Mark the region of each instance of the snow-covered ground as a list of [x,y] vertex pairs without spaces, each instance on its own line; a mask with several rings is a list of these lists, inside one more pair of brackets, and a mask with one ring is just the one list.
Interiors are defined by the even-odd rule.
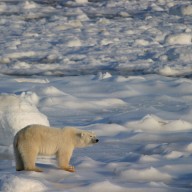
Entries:
[[[35,0],[29,1],[23,0],[0,0],[0,133],[0,192],[32,192],[36,191],[65,192],[164,192],[190,192],[192,188],[192,60],[192,5],[190,0],[72,0]],[[71,162],[76,168],[76,173],[70,173],[57,169],[55,157],[38,157],[38,165],[45,171],[41,173],[31,172],[16,172],[13,158],[12,143],[13,137],[18,130],[31,123],[37,123],[59,127],[68,125],[75,126],[85,130],[92,130],[98,135],[100,142],[92,147],[75,150]]]

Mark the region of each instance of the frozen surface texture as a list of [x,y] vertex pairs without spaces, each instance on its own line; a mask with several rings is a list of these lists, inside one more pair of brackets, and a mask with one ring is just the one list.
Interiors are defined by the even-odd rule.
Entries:
[[[107,74],[100,73],[95,75],[64,77],[32,77],[22,78],[6,76],[2,75],[0,80],[6,84],[7,92],[9,92],[8,87],[12,89],[14,93],[19,93],[21,89],[26,92],[19,95],[12,95],[0,96],[5,99],[1,105],[7,106],[12,110],[21,111],[17,113],[8,112],[10,118],[6,118],[6,125],[2,130],[1,136],[0,155],[1,158],[0,163],[1,170],[0,187],[4,192],[19,191],[23,190],[33,192],[34,188],[40,191],[46,191],[48,187],[49,191],[67,191],[74,192],[78,190],[79,192],[90,191],[112,191],[116,192],[131,191],[167,191],[176,191],[183,192],[191,190],[191,171],[192,143],[191,139],[192,135],[192,121],[191,117],[192,113],[192,80],[183,78],[173,78],[156,75],[134,76],[125,77]],[[53,157],[49,158],[43,157],[38,158],[38,164],[44,171],[43,173],[23,172],[19,173],[15,171],[11,149],[9,145],[12,141],[11,137],[6,137],[11,129],[14,133],[18,128],[13,127],[36,121],[46,124],[48,121],[46,117],[48,117],[51,126],[62,127],[66,125],[79,127],[80,129],[94,131],[98,136],[100,141],[97,145],[90,148],[75,150],[71,163],[76,166],[76,173],[72,174],[58,169],[56,165],[56,159]],[[23,182],[27,183],[26,188],[20,184]],[[22,104],[20,109],[17,104],[18,101]],[[28,103],[36,103],[37,108]],[[0,90],[4,87],[1,83]],[[24,120],[20,124],[20,119]]]
[[[36,191],[65,192],[174,192],[191,192],[192,186],[192,56],[192,6],[190,0],[76,0],[0,0],[0,122],[0,192],[32,192]],[[80,129],[94,131],[99,137],[100,142],[90,148],[75,150],[73,156],[71,164],[75,165],[76,173],[70,173],[57,169],[55,157],[38,157],[38,166],[45,171],[41,173],[29,172],[16,172],[11,145],[14,134],[25,125],[33,123],[48,124],[55,127],[76,126]]]
[[191,76],[192,72],[191,64],[192,60],[191,55],[191,35],[191,24],[192,6],[190,0],[181,1],[169,0],[134,0],[130,1],[122,0],[37,0],[21,0],[8,1],[2,0],[0,3],[0,20],[1,30],[0,39],[1,43],[0,62],[0,72],[4,74],[36,75],[74,75],[95,73],[99,70],[105,72],[110,70],[111,73],[122,74],[136,74],[140,73],[149,74],[151,73],[162,74],[165,65],[175,71],[179,71],[179,73],[163,73],[168,76]]

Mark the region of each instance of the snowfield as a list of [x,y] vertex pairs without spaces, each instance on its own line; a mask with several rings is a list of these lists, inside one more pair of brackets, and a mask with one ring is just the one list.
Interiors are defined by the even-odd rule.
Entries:
[[[185,192],[192,192],[192,97],[192,22],[192,6],[190,0],[102,0],[1,0],[0,5],[0,137],[0,192],[7,192],[78,192]],[[71,162],[76,168],[76,173],[70,173],[57,168],[55,157],[38,157],[37,163],[45,171],[41,173],[21,171],[16,173],[12,145],[14,134],[26,125],[36,123],[58,127],[75,126],[81,129],[94,131],[98,136],[100,142],[92,147],[75,150]]]

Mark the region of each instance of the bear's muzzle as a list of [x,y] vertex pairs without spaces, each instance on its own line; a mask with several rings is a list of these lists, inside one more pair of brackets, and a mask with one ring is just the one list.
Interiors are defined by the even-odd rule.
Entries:
[[99,141],[99,139],[92,139],[92,143],[98,143]]

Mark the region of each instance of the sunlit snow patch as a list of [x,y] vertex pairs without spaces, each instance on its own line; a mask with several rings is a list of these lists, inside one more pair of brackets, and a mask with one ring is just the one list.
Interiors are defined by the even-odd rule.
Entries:
[[47,187],[42,183],[38,180],[37,180],[30,178],[31,179],[24,178],[24,176],[7,175],[3,175],[5,176],[0,177],[0,190],[4,192],[32,192],[34,191],[39,192],[46,191]]
[[142,119],[138,121],[134,121],[126,123],[125,126],[130,129],[146,131],[178,131],[191,130],[192,128],[192,124],[186,121],[182,120],[165,121],[154,115],[146,115],[146,116],[142,118]]
[[75,0],[76,3],[81,4],[88,3],[88,0]]
[[139,180],[140,182],[145,181],[156,181],[161,182],[159,181],[165,182],[169,182],[172,178],[170,174],[164,173],[153,167],[149,167],[151,168],[141,169],[129,169],[118,172],[116,173],[123,179],[131,181],[137,181]]
[[172,34],[167,36],[165,40],[166,42],[167,43],[171,45],[179,44],[182,45],[187,45],[191,44],[192,40],[192,38],[191,34],[187,33],[181,33],[179,34]]
[[49,122],[46,116],[39,111],[36,106],[38,102],[38,97],[35,93],[31,93],[27,94],[24,93],[20,95],[0,95],[0,145],[8,146],[12,144],[13,137],[17,131],[30,124],[38,124],[49,125]]
[[97,191],[101,192],[105,192],[107,191],[114,192],[122,192],[126,190],[127,190],[127,189],[120,186],[114,184],[106,180],[106,181],[99,182],[94,184],[92,184],[89,186],[88,187],[88,191],[93,192],[99,192]]

